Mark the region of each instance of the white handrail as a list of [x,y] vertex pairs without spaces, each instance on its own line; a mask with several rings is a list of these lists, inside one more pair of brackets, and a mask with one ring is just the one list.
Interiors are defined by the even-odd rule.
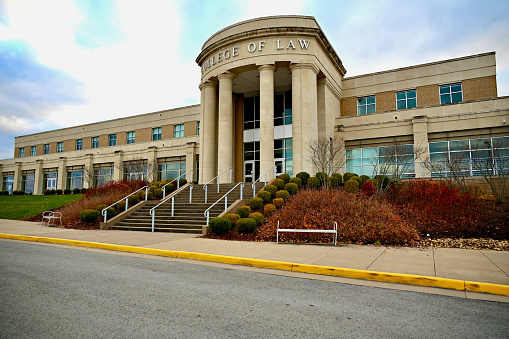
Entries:
[[174,197],[179,193],[189,186],[190,188],[190,195],[189,202],[191,205],[192,201],[192,194],[193,184],[191,183],[187,183],[187,184],[183,186],[179,189],[173,192],[165,198],[158,204],[152,208],[149,212],[149,215],[153,216],[152,217],[152,232],[154,232],[155,214],[155,209],[164,203],[171,198],[172,200],[172,213],[171,215],[173,218],[174,214]]
[[264,176],[265,176],[265,184],[267,184],[267,175],[268,171],[272,168],[274,169],[274,178],[276,178],[276,166],[274,161],[274,164],[267,169],[257,180],[253,182],[252,186],[253,190],[253,197],[257,196],[256,195],[256,187],[255,187],[257,182]]
[[207,185],[217,178],[217,193],[219,193],[220,189],[220,176],[227,171],[230,170],[230,183],[232,183],[232,176],[233,168],[228,168],[222,172],[215,177],[213,178],[203,186],[203,188],[205,191],[205,203],[207,203],[207,197],[208,189]]
[[[174,181],[176,180],[177,184],[177,191],[179,188],[179,179],[184,176],[188,173],[191,172],[191,178],[193,178],[193,174],[194,174],[193,170],[190,170],[188,171],[176,178],[172,180],[168,183],[166,184],[162,187],[163,193],[163,200],[165,197],[165,187],[170,184]],[[192,179],[191,181],[193,181]]]
[[123,200],[126,200],[125,209],[126,212],[128,209],[128,197],[129,197],[134,194],[143,189],[145,189],[145,201],[149,200],[148,199],[148,196],[149,186],[145,186],[141,188],[132,193],[120,200],[107,207],[102,210],[101,211],[101,215],[105,216],[104,217],[104,221],[106,224],[107,220],[107,215],[106,210],[111,207],[115,205],[119,202]]
[[242,182],[238,182],[233,188],[220,198],[213,204],[204,212],[204,216],[207,218],[207,222],[206,224],[208,227],[209,221],[210,209],[213,207],[220,201],[224,198],[225,198],[225,211],[227,208],[227,195],[234,190],[237,186],[241,185],[241,191],[240,198],[242,201],[243,197],[243,193],[244,183]]

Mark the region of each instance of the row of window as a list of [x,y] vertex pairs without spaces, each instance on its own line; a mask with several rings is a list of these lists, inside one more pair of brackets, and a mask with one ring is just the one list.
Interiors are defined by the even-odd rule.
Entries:
[[[173,136],[175,138],[180,138],[184,137],[184,124],[178,124],[174,125]],[[152,141],[157,141],[162,139],[162,127],[152,128]],[[126,133],[126,140],[127,144],[131,144],[135,143],[135,131],[131,131]],[[109,134],[108,137],[108,146],[116,146],[117,142],[117,134]],[[95,136],[97,137],[92,137],[91,148],[99,148],[99,136]],[[75,143],[75,150],[83,150],[83,139],[77,139]],[[50,144],[43,144],[43,154],[50,154]],[[64,151],[63,142],[57,142],[57,153],[61,153]],[[30,152],[30,156],[37,156],[37,146],[31,146]],[[25,148],[20,148],[18,154],[20,158],[25,156]],[[200,133],[200,122],[198,122],[197,128],[198,136]]]
[[[274,126],[292,125],[292,90],[274,94]],[[260,96],[254,96],[252,97],[248,97],[244,99],[243,114],[243,119],[244,123],[243,130],[257,129],[260,128]]]
[[[463,101],[462,84],[458,82],[458,84],[443,85],[439,87],[440,104],[446,104],[455,103]],[[396,92],[396,108],[397,110],[413,108],[417,107],[416,89],[398,92]],[[376,101],[375,96],[369,96],[357,98],[357,115],[372,113],[376,113]]]

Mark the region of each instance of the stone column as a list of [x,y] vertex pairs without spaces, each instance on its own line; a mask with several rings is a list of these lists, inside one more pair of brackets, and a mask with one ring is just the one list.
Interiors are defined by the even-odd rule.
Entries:
[[22,179],[21,172],[21,162],[16,162],[15,164],[15,168],[13,181],[13,191],[21,190],[21,177]]
[[186,145],[186,172],[192,169],[193,173],[187,173],[186,178],[188,182],[192,182],[196,180],[195,178],[197,178],[196,174],[196,143],[194,142],[188,142]]
[[93,176],[94,172],[93,165],[93,154],[86,154],[85,157],[85,161],[83,173],[84,177],[84,188],[89,188],[93,187],[94,181],[94,177]]
[[203,140],[200,146],[200,183],[204,184],[209,181],[217,175],[217,139],[216,118],[217,96],[217,83],[212,81],[207,81],[200,86],[202,93],[202,114],[203,118],[201,124],[201,132],[202,136],[199,140]]
[[[233,134],[233,102],[232,93],[234,74],[229,72],[218,75],[219,83],[219,105],[218,128],[218,160],[217,175],[229,168],[233,168],[233,150],[232,146],[233,142],[232,138]],[[221,178],[223,183],[228,182],[230,177],[226,174]]]
[[293,142],[293,151],[294,173],[304,171],[313,176],[316,172],[310,160],[309,143],[318,139],[317,106],[317,76],[319,69],[312,63],[306,64],[293,64],[289,66],[292,73],[292,108],[293,122],[292,126]]
[[[276,68],[274,65],[262,65],[257,67],[260,73],[260,172],[263,173],[274,164],[274,72]],[[268,182],[274,178],[274,171],[272,170],[266,173]]]
[[414,142],[414,150],[417,155],[415,159],[415,172],[416,178],[429,177],[431,175],[429,170],[425,168],[424,163],[430,157],[429,152],[428,133],[427,124],[428,120],[427,116],[414,116],[412,119],[413,132]]
[[58,169],[57,188],[58,189],[62,189],[62,190],[66,188],[66,157],[61,157],[59,158]]
[[152,182],[157,181],[158,170],[157,157],[157,147],[155,146],[151,146],[148,148],[147,163],[147,181]]
[[37,159],[39,160],[36,160],[35,174],[34,183],[34,195],[38,195],[42,194],[43,190],[43,160],[41,159]]
[[123,151],[119,150],[118,150],[114,152],[114,167],[113,180],[119,180],[123,179]]

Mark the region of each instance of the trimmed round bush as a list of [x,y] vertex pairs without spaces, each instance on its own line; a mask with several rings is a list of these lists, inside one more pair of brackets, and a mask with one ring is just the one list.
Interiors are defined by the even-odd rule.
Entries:
[[355,180],[349,180],[347,181],[346,181],[344,186],[344,190],[349,193],[355,193],[359,191],[359,182]]
[[373,183],[369,182],[365,182],[361,187],[361,192],[362,192],[367,196],[373,196],[376,192],[376,187]]
[[264,217],[262,213],[256,212],[254,212],[249,214],[248,218],[254,219],[256,221],[257,225],[258,226],[262,225],[262,224],[264,221]]
[[136,193],[140,200],[140,201],[145,200],[146,191],[145,190],[141,190]]
[[335,176],[331,176],[329,179],[329,184],[330,188],[334,188],[338,187],[341,183],[341,177]]
[[137,204],[139,201],[139,197],[136,195],[131,195],[130,197],[129,195],[128,202],[129,202],[129,206],[133,206]]
[[169,184],[165,187],[165,191],[166,195],[167,195],[175,190],[175,186],[172,182],[171,184]]
[[362,184],[366,182],[366,180],[370,179],[369,176],[365,175],[361,175],[360,177],[362,180]]
[[179,181],[179,187],[181,187],[185,185],[186,183],[187,185],[187,179],[183,178],[180,178]]
[[373,178],[377,181],[377,186],[381,186],[384,190],[389,185],[390,181],[389,177],[384,175],[377,175]]
[[6,191],[2,191],[2,195],[9,195],[9,191],[5,190]]
[[249,206],[250,206],[252,210],[259,210],[262,208],[263,204],[263,199],[258,197],[254,197],[250,199],[249,200]]
[[72,191],[73,194],[80,194],[81,190],[78,188],[74,188]]
[[365,183],[370,183],[375,186],[376,186],[377,180],[375,179],[367,179]]
[[248,216],[251,212],[251,207],[249,206],[243,205],[245,206],[239,206],[237,209],[237,213],[240,217],[241,218],[247,218]]
[[87,188],[81,188],[80,191],[81,194],[85,194],[87,192]]
[[286,185],[289,182],[290,178],[290,176],[288,174],[284,173],[280,175],[279,174],[278,179],[282,179]]
[[353,176],[348,180],[356,180],[359,184],[360,187],[362,184],[362,179],[358,176]]
[[55,195],[56,194],[56,190],[55,189],[51,189],[50,191],[50,195]]
[[156,189],[160,188],[156,185],[152,184],[149,188],[149,192],[150,192],[154,193]]
[[123,200],[116,203],[115,207],[119,212],[121,212],[125,211],[125,207],[126,205],[125,200]]
[[313,189],[318,188],[321,186],[321,183],[319,179],[315,177],[309,177],[307,181],[308,186]]
[[[109,219],[115,216],[115,210],[113,207],[109,207],[106,211],[107,219]],[[102,210],[108,206],[105,205],[100,205],[96,207],[96,210],[99,211],[100,215],[100,217],[104,217],[102,215]]]
[[302,185],[307,185],[307,181],[310,177],[309,173],[305,172],[299,172],[296,176],[296,177],[301,179],[302,183]]
[[276,206],[272,204],[266,204],[264,207],[264,213],[269,216],[273,214],[276,210]]
[[229,213],[230,214],[226,214],[225,217],[231,220],[232,225],[235,225],[237,220],[240,219],[240,215],[239,214]]
[[290,179],[289,183],[293,183],[297,185],[298,187],[298,189],[300,189],[302,185],[302,180],[300,178],[296,177]]
[[209,220],[209,225],[211,228],[212,232],[216,234],[217,235],[221,235],[229,233],[232,228],[232,223],[230,219],[226,217],[217,217]]
[[96,210],[84,210],[80,212],[80,220],[86,223],[92,223],[90,224],[97,222],[100,216],[100,212]]
[[71,189],[65,189],[64,192],[65,195],[68,195],[72,193]]
[[97,209],[100,213],[105,207],[106,209],[107,205],[99,205],[96,207],[96,211]]
[[163,197],[163,190],[159,188],[157,189],[152,193],[154,194],[155,198],[159,199]]
[[238,233],[241,234],[247,234],[252,233],[256,231],[257,221],[251,218],[240,218],[236,223],[236,228]]
[[288,191],[290,195],[295,195],[297,193],[298,189],[298,188],[297,184],[293,183],[289,183],[285,185],[285,190]]
[[264,204],[270,202],[272,196],[270,192],[266,191],[261,191],[257,193],[257,197],[262,199]]
[[272,182],[273,183],[271,184],[276,186],[278,190],[282,190],[284,187],[285,183],[283,179],[276,179]]
[[56,192],[57,195],[62,195],[63,194],[63,190],[61,189],[57,189]]
[[339,179],[339,183],[342,183],[343,181],[343,176],[339,173],[335,173],[331,176],[334,177],[335,177]]
[[153,192],[151,192],[149,191],[147,195],[147,200],[151,200],[155,197],[154,196]]
[[267,185],[264,187],[264,191],[270,192],[272,198],[273,197],[274,197],[278,189],[277,186],[270,184],[272,185]]
[[349,172],[345,172],[347,173],[344,173],[343,178],[343,182],[347,183],[345,182],[351,179],[350,178],[354,176],[358,176],[357,174]]
[[328,176],[327,173],[323,172],[317,172],[315,176],[319,179],[322,184],[328,180]]
[[282,198],[277,198],[273,199],[273,205],[278,209],[282,208],[284,205],[284,199]]
[[48,189],[44,189],[43,191],[43,195],[49,195],[50,194],[50,190]]
[[280,198],[284,200],[284,201],[288,200],[290,194],[289,193],[287,190],[281,190],[277,192],[276,193],[276,198]]

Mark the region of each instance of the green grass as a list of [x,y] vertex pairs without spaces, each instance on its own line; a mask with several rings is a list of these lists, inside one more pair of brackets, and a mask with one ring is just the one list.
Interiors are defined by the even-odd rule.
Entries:
[[66,205],[79,199],[84,195],[80,194],[73,194],[71,195],[35,195],[13,196],[0,196],[0,219],[7,219],[18,220],[30,217],[51,209]]

